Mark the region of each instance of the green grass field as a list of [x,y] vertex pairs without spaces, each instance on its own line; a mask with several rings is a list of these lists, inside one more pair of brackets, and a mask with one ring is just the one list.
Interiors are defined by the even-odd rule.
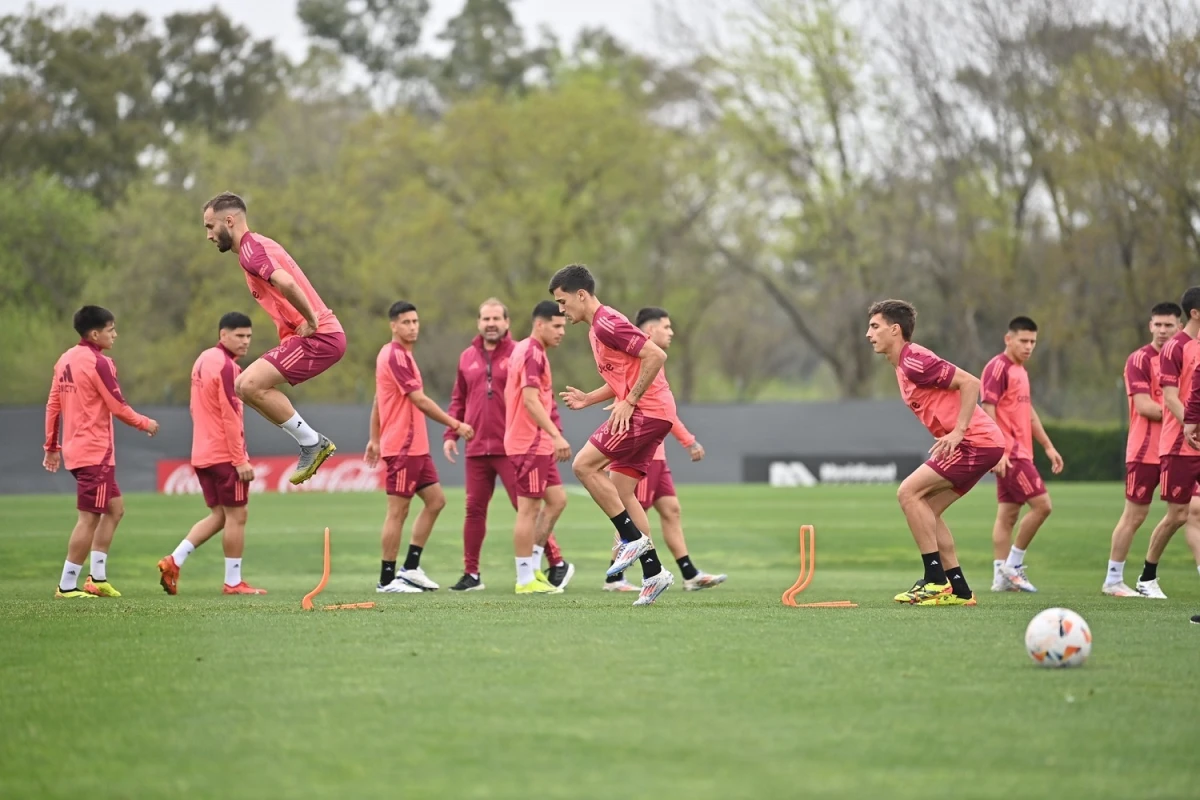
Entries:
[[[981,601],[977,608],[900,608],[890,598],[919,575],[920,563],[889,488],[685,487],[681,494],[691,552],[699,567],[731,575],[724,587],[696,594],[673,589],[647,610],[598,589],[612,531],[588,498],[574,496],[558,532],[565,552],[580,571],[563,597],[516,597],[512,594],[511,509],[496,501],[484,555],[485,593],[376,596],[382,495],[257,495],[252,502],[244,575],[271,592],[267,597],[223,597],[221,548],[214,540],[187,561],[177,598],[163,594],[155,567],[202,511],[198,498],[132,495],[108,570],[123,599],[69,602],[51,600],[75,512],[70,496],[1,498],[0,601],[0,798],[209,798],[396,797],[521,798],[661,797],[834,798],[1197,797],[1195,746],[1200,629],[1187,621],[1200,607],[1200,582],[1180,533],[1159,570],[1169,601],[1105,598],[1098,593],[1122,490],[1117,485],[1053,486],[1056,511],[1029,554],[1030,578],[1043,590],[1037,595],[991,595],[989,535],[995,495],[985,486],[950,512],[965,569]],[[1050,671],[1034,666],[1023,650],[1023,629],[1037,610],[1058,605],[1076,609],[1090,622],[1096,644],[1083,669]],[[858,609],[787,609],[779,601],[797,573],[797,526],[803,521],[818,525],[818,571],[805,600],[853,599]],[[461,573],[461,493],[454,492],[422,562],[429,574],[447,586]],[[375,610],[303,613],[299,600],[319,580],[322,526],[333,528],[333,574],[321,602],[378,601]],[[1145,527],[1135,542],[1126,577],[1134,580],[1149,533]]]

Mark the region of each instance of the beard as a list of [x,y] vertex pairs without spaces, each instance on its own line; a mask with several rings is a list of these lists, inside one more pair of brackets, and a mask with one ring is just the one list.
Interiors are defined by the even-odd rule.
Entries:
[[222,228],[216,232],[216,241],[219,252],[227,252],[231,250],[233,246],[233,238],[231,232],[226,228]]

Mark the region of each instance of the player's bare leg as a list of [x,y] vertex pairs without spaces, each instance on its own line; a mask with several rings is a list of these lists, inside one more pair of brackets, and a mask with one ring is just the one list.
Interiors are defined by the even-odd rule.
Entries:
[[539,553],[544,552],[549,562],[549,567],[544,576],[544,580],[551,585],[565,590],[573,578],[576,570],[575,565],[562,559],[553,532],[555,526],[565,510],[567,503],[567,495],[564,487],[560,485],[546,487],[543,499],[542,509],[539,514],[535,530],[534,541],[535,568],[540,562]]
[[192,552],[222,530],[226,523],[225,509],[221,505],[209,508],[209,514],[194,524],[187,535],[170,555],[166,556],[157,563],[160,573],[160,584],[166,593],[172,595],[177,594],[180,569]]
[[336,446],[326,437],[309,426],[294,408],[289,398],[276,387],[286,383],[286,379],[274,365],[264,359],[258,359],[235,379],[235,392],[242,401],[295,439],[301,450],[296,470],[290,478],[291,483],[300,484],[312,477],[326,459],[336,451]]
[[[439,589],[439,585],[427,576],[420,565],[421,555],[438,517],[446,504],[444,493],[439,482],[418,490],[417,495],[424,505],[414,521],[410,543],[404,563],[396,573],[396,578],[422,591],[433,591]],[[400,541],[397,537],[397,548]]]
[[536,575],[538,566],[534,557],[534,545],[537,537],[543,502],[542,498],[517,497],[517,511],[513,537],[517,576],[515,590],[516,594],[555,594],[562,593],[562,589],[551,585]]
[[67,556],[55,595],[58,598],[95,598],[96,595],[88,593],[79,588],[79,580],[97,529],[103,515],[80,510],[78,514],[77,521],[69,538]]
[[1111,540],[1109,562],[1102,590],[1104,594],[1122,597],[1135,597],[1140,596],[1137,591],[1127,586],[1124,581],[1124,566],[1134,537],[1147,518],[1150,508],[1149,504],[1137,504],[1126,499],[1122,513],[1114,529]]
[[1143,596],[1154,599],[1167,599],[1158,583],[1157,574],[1158,564],[1168,544],[1177,531],[1188,522],[1190,504],[1178,504],[1168,503],[1166,514],[1155,527],[1151,535],[1143,571],[1134,589]]
[[255,588],[246,583],[242,578],[241,570],[244,547],[245,530],[248,517],[248,510],[246,506],[224,507],[225,523],[223,537],[223,547],[225,559],[225,577],[223,593],[228,594],[267,594],[266,590]]
[[[1021,509],[1021,505],[1013,503],[999,503],[992,536],[993,548],[993,583],[991,588],[992,592],[1019,591],[1037,591],[1024,576],[1023,571],[1024,548],[1013,544],[1013,530],[1017,527]],[[1033,513],[1031,499],[1026,519]]]
[[[952,602],[947,596],[955,594],[956,587],[950,580],[939,549],[939,521],[941,512],[952,502],[946,492],[953,494],[950,482],[924,463],[902,482],[896,495],[914,540],[921,554],[925,572],[911,589],[896,596],[896,601],[917,604],[940,604]],[[944,543],[953,548],[948,528],[943,533]],[[967,598],[962,598],[960,604],[967,604]],[[967,587],[964,579],[960,585]]]
[[120,592],[115,589],[107,579],[107,556],[117,528],[124,515],[124,505],[122,496],[109,501],[108,510],[101,515],[94,531],[91,544],[90,561],[91,567],[85,583],[84,590],[91,594],[109,597],[121,597]]
[[704,572],[693,565],[689,556],[682,524],[682,508],[677,496],[667,495],[655,499],[653,506],[659,515],[662,537],[682,571],[685,591],[695,591],[715,587],[724,582],[727,576],[723,574],[712,575]]

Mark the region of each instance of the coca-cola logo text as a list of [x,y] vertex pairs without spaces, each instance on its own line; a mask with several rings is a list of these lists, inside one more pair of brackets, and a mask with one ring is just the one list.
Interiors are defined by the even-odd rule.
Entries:
[[[385,486],[386,470],[382,465],[373,469],[362,462],[362,455],[332,455],[312,479],[299,486],[293,486],[289,480],[297,465],[297,458],[288,456],[267,456],[250,459],[256,476],[250,487],[251,493],[271,492],[320,491],[332,492],[377,491]],[[157,465],[157,488],[161,494],[202,494],[194,469],[187,460],[160,460]]]

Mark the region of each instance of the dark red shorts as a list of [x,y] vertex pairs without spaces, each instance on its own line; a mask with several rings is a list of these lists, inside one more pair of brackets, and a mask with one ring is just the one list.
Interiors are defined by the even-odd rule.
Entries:
[[386,490],[388,495],[410,498],[423,489],[439,482],[439,477],[431,454],[415,456],[392,456],[384,458],[387,466],[387,486]]
[[650,509],[659,498],[676,495],[672,474],[667,459],[653,459],[646,476],[638,484],[636,491],[637,499],[644,509]]
[[670,421],[649,417],[635,409],[626,431],[618,435],[611,435],[607,421],[591,435],[589,440],[601,453],[610,459],[609,471],[640,479],[647,475],[652,465],[654,453],[670,431],[673,425]]
[[247,505],[250,484],[240,479],[234,466],[228,462],[204,467],[194,467],[207,507],[239,507]]
[[114,466],[87,466],[70,470],[77,483],[77,509],[86,512],[101,514],[108,512],[110,501],[122,495],[117,483]]
[[1158,464],[1134,462],[1126,463],[1126,499],[1130,502],[1137,505],[1148,505],[1152,503],[1154,492],[1159,482],[1160,468]]
[[977,447],[963,441],[949,460],[940,462],[932,459],[925,462],[931,469],[951,483],[952,489],[961,496],[968,492],[998,463],[1004,454],[1004,447]]
[[346,339],[344,333],[337,332],[327,334],[317,333],[310,337],[291,336],[279,345],[262,355],[261,358],[276,367],[290,385],[295,386],[319,375],[338,362],[344,355],[346,348]]
[[515,492],[518,497],[542,499],[547,488],[553,486],[561,486],[562,482],[554,455],[542,455],[509,456],[515,478]]
[[1045,484],[1031,459],[1011,459],[1004,477],[997,475],[997,497],[999,503],[1023,505],[1033,498],[1046,494]]
[[1190,503],[1192,497],[1200,496],[1200,487],[1196,486],[1200,478],[1200,457],[1187,455],[1167,455],[1161,457],[1160,464],[1161,498],[1169,503],[1181,505]]

